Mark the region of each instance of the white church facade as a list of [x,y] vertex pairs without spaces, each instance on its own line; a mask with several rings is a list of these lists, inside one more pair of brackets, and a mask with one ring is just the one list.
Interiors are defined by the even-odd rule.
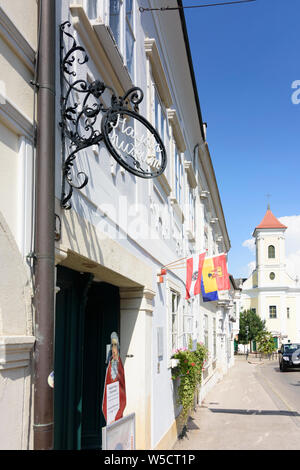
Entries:
[[253,235],[255,239],[256,249],[256,266],[249,278],[244,281],[242,287],[241,305],[243,310],[253,309],[266,323],[266,329],[271,332],[278,347],[283,343],[290,342],[300,342],[300,286],[298,280],[291,277],[286,270],[285,253],[285,232],[288,227],[284,225],[274,216],[269,206],[262,221],[254,230]]

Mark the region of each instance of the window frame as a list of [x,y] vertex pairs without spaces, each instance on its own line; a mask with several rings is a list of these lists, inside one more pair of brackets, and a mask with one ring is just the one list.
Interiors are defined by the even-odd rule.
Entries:
[[[100,16],[104,19],[104,24],[108,27],[117,47],[124,66],[126,67],[133,83],[135,82],[136,62],[136,0],[105,0],[101,2],[99,0],[95,0],[96,6],[96,16],[91,17],[89,14],[89,4],[91,0],[84,0],[84,9],[90,21],[94,20]],[[115,1],[118,2],[120,11],[118,20],[119,32],[119,42],[112,27],[111,20],[111,1]],[[127,30],[129,30],[133,41],[132,65],[129,67],[126,34]],[[131,11],[132,17],[132,23],[128,21],[127,8],[127,1],[131,1],[132,7]]]
[[153,122],[156,129],[161,138],[164,143],[165,147],[167,147],[170,138],[169,127],[166,110],[156,85],[152,76],[151,78],[153,89],[153,99],[154,117]]
[[268,259],[275,259],[276,255],[276,253],[275,246],[273,245],[269,245],[268,248]]
[[[90,21],[91,20],[95,20],[99,15],[99,11],[100,7],[99,4],[99,0],[84,0],[84,7],[86,14]],[[90,7],[93,2],[96,11],[96,15],[91,17],[89,14],[89,7]]]
[[181,206],[184,201],[183,200],[183,190],[184,192],[183,183],[183,162],[182,155],[178,150],[176,144],[174,146],[174,183],[175,197],[179,205]]
[[189,228],[192,234],[195,234],[196,230],[196,216],[195,218],[196,210],[196,198],[194,189],[190,186],[188,184],[188,193],[189,213]]
[[213,317],[213,359],[216,359],[217,357],[217,330],[216,321],[216,317]]
[[[180,314],[180,303],[181,297],[179,292],[172,287],[170,289],[170,319],[171,331],[169,332],[170,338],[170,348],[171,352],[179,348],[179,338],[180,334],[179,330]],[[174,304],[173,302],[173,298],[176,299],[177,303],[175,314],[173,308]],[[176,331],[174,331],[173,326],[176,325]],[[175,323],[173,320],[174,315],[175,317]],[[175,342],[174,339],[174,335],[175,337]]]
[[[124,46],[123,44],[126,60],[125,58],[127,68],[130,76],[133,80],[135,76],[135,45],[136,41],[135,26],[135,17],[134,12],[135,0],[125,0],[124,14],[125,18],[124,33]],[[127,45],[127,31],[129,31],[131,38],[133,47],[132,54],[132,61],[130,66],[127,64],[129,63]],[[128,2],[131,1],[131,5],[132,25],[131,22],[128,18],[127,9],[127,2]]]
[[182,345],[186,347],[188,347],[190,338],[193,338],[193,324],[194,318],[192,306],[191,302],[187,302],[183,307],[183,312],[182,333],[182,339],[183,337]]
[[275,305],[270,305],[269,308],[269,319],[276,319],[277,317],[277,306]]
[[203,319],[203,326],[204,340],[204,344],[206,347],[208,351],[209,349],[209,323],[208,314],[204,314]]

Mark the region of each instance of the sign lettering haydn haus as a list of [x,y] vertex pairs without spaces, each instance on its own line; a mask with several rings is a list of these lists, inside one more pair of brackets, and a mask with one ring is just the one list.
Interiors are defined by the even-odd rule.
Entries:
[[158,134],[148,121],[141,116],[129,110],[121,109],[122,110],[109,112],[102,120],[103,135],[106,146],[114,158],[129,171],[134,174],[141,177],[148,178],[159,176],[164,171],[166,164],[166,158],[164,146]]

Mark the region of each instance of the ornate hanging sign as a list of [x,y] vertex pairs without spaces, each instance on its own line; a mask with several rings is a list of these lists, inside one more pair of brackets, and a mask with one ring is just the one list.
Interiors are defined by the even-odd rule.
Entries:
[[[153,178],[162,174],[166,167],[167,160],[165,147],[157,131],[138,111],[138,106],[143,100],[143,92],[139,87],[134,87],[127,91],[124,96],[118,97],[111,87],[98,80],[91,83],[82,79],[74,79],[78,73],[74,69],[75,64],[82,65],[87,62],[88,58],[83,47],[78,45],[73,37],[65,28],[71,26],[69,22],[65,22],[60,26],[61,41],[61,119],[63,158],[63,182],[61,206],[66,209],[71,209],[70,201],[74,188],[81,189],[88,183],[88,176],[80,170],[74,175],[74,161],[79,151],[102,142],[116,161],[128,171],[136,176],[144,178]],[[103,94],[110,93],[110,106],[104,105]],[[65,52],[64,40],[65,36],[71,40],[71,47]],[[65,154],[69,147],[68,155]]]

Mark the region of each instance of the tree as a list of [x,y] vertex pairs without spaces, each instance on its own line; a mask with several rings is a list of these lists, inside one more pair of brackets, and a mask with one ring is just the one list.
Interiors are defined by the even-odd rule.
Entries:
[[265,331],[265,320],[263,320],[252,310],[245,310],[240,313],[240,326],[238,338],[240,344],[248,344],[250,341],[250,351],[251,349],[252,341],[255,340],[259,333]]
[[274,339],[271,333],[267,331],[263,331],[258,334],[258,335],[256,339],[257,343],[257,347],[258,351],[265,354],[270,355],[276,350],[276,346],[274,340]]

